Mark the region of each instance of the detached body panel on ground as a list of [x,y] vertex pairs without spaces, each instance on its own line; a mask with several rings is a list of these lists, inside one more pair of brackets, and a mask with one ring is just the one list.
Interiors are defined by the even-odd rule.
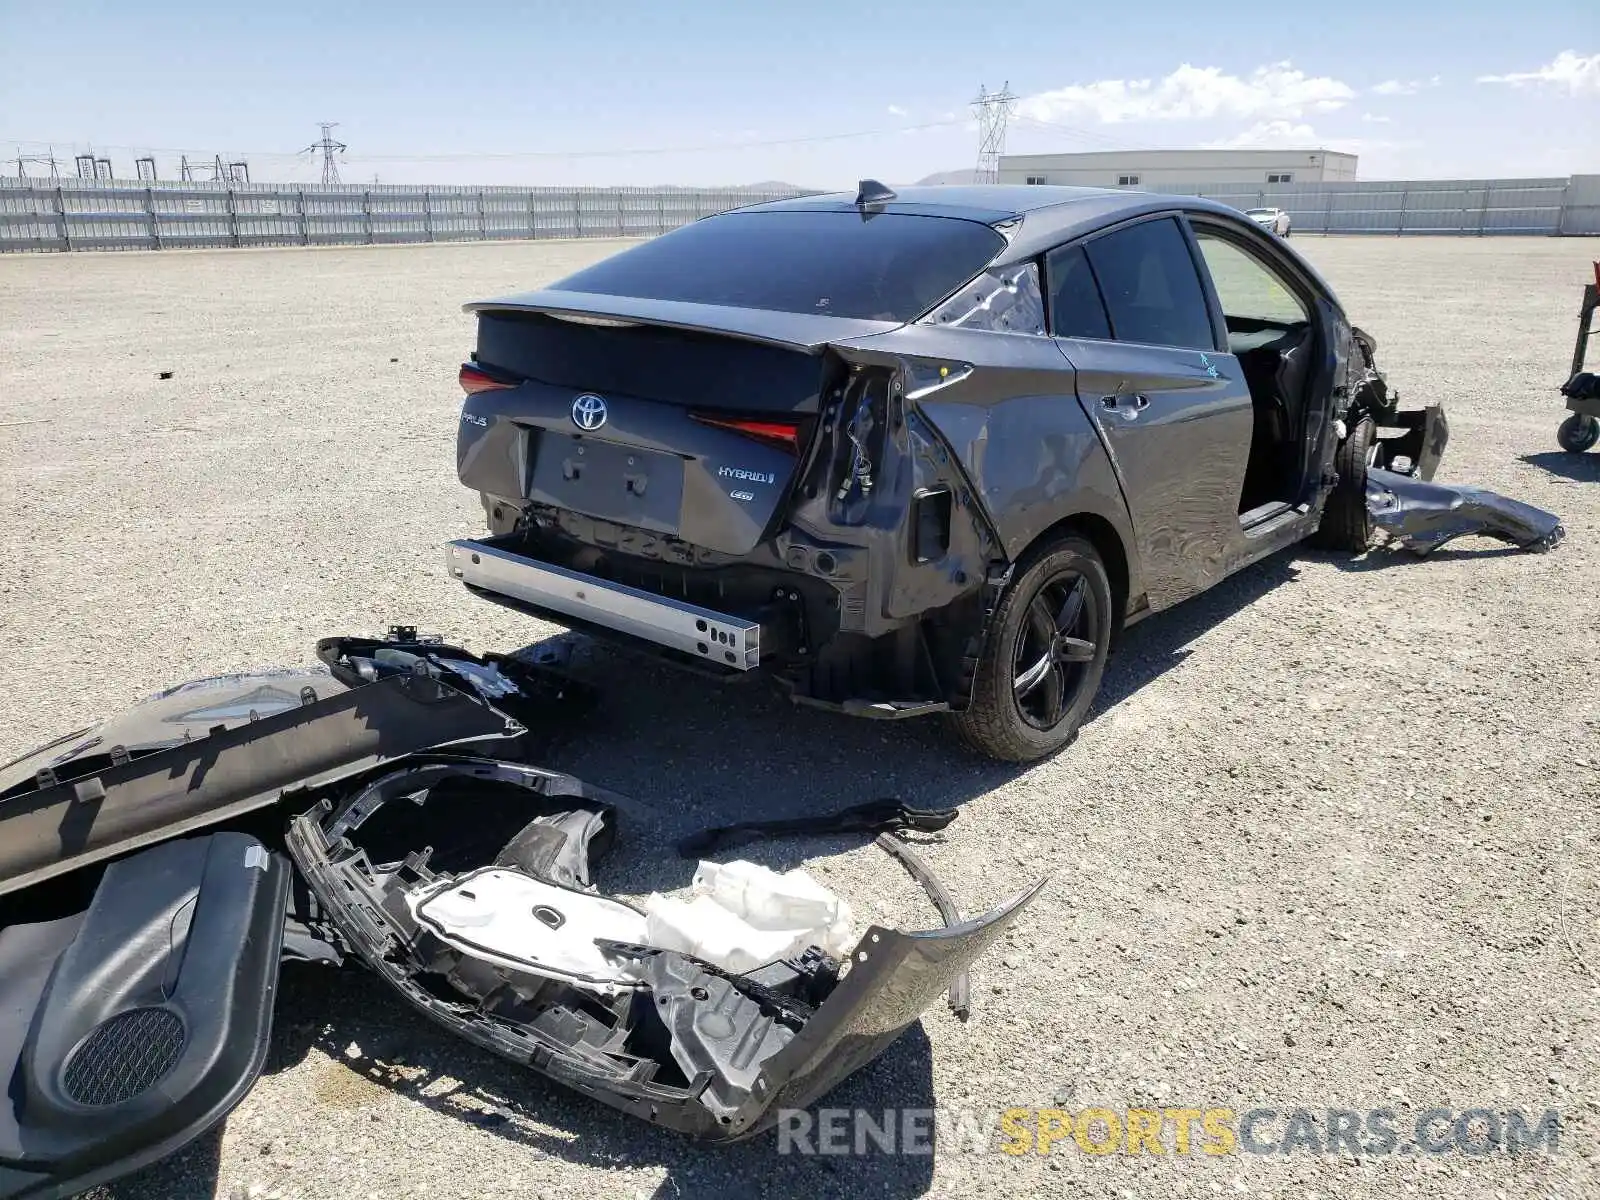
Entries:
[[[774,1122],[778,1106],[805,1105],[878,1055],[948,989],[964,998],[966,969],[1041,890],[1042,881],[988,914],[963,920],[950,905],[948,929],[906,933],[876,924],[832,952],[814,943],[738,972],[651,939],[644,915],[595,891],[589,876],[615,841],[624,798],[504,756],[516,751],[538,704],[573,703],[577,689],[519,659],[473,655],[404,631],[387,641],[329,637],[317,647],[329,670],[226,677],[173,689],[106,723],[38,750],[6,768],[0,818],[0,1065],[9,1083],[0,1111],[0,1198],[53,1200],[129,1172],[172,1152],[221,1120],[249,1092],[265,1062],[281,957],[327,964],[363,962],[417,1009],[455,1034],[653,1123],[715,1142],[747,1138]],[[539,896],[530,916],[517,898]]]

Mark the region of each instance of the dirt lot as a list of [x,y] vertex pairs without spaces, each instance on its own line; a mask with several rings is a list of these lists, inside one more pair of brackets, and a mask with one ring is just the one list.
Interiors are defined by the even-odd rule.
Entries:
[[[964,810],[931,859],[974,911],[1050,872],[1052,881],[1020,932],[976,968],[974,1019],[964,1028],[941,1008],[825,1102],[831,1107],[931,1106],[983,1116],[1008,1106],[1368,1109],[1559,1109],[1565,1122],[1560,1155],[1088,1155],[1066,1140],[1047,1154],[978,1153],[946,1140],[932,1156],[777,1157],[773,1136],[727,1150],[700,1150],[446,1039],[360,973],[287,972],[269,1071],[220,1133],[114,1189],[122,1197],[692,1197],[718,1195],[1469,1196],[1600,1196],[1600,735],[1594,614],[1600,603],[1600,453],[1570,460],[1553,446],[1579,291],[1600,244],[1578,240],[1373,240],[1296,240],[1380,343],[1380,357],[1403,396],[1447,402],[1454,436],[1440,478],[1479,483],[1560,512],[1570,535],[1557,553],[1532,557],[1473,540],[1419,563],[1400,553],[1285,553],[1135,630],[1111,666],[1098,712],[1069,752],[1028,772],[980,764],[954,751],[938,725],[852,723],[595,655],[588,665],[608,697],[599,716],[564,739],[551,764],[636,796],[657,816],[600,879],[613,889],[686,883],[690,866],[653,857],[658,836],[760,809],[779,815],[888,794]],[[472,599],[443,574],[440,544],[481,528],[481,510],[454,478],[455,370],[472,339],[462,300],[536,285],[617,247],[598,243],[0,258],[0,759],[175,681],[247,667],[308,661],[315,637],[409,622],[481,649],[521,646],[550,631]],[[871,846],[846,842],[750,848],[752,858],[807,862],[869,918],[925,927],[937,919],[914,883]]]

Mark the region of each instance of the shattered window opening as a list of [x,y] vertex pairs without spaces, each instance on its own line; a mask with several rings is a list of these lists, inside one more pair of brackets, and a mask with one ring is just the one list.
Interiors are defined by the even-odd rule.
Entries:
[[980,275],[925,316],[919,323],[946,327],[1043,336],[1045,332],[1044,308],[1037,263],[1031,262],[993,268]]

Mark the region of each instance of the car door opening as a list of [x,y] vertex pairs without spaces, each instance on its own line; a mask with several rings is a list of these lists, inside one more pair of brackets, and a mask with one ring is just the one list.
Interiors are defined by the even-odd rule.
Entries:
[[1249,454],[1239,502],[1240,521],[1248,525],[1275,515],[1299,500],[1304,480],[1299,446],[1305,424],[1307,393],[1319,336],[1311,310],[1280,272],[1238,242],[1201,227],[1195,234],[1222,309],[1230,354],[1238,361],[1251,397],[1253,418]]

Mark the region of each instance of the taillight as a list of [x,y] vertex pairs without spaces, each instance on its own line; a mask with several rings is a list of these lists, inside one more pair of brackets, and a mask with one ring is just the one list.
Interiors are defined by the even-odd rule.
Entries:
[[760,441],[775,445],[794,453],[799,453],[799,422],[767,418],[759,419],[730,417],[705,413],[690,413],[691,418],[703,424],[736,432]]
[[482,369],[472,364],[463,364],[460,369],[458,379],[460,385],[466,394],[471,395],[490,390],[511,388],[518,385],[514,382],[492,376]]

